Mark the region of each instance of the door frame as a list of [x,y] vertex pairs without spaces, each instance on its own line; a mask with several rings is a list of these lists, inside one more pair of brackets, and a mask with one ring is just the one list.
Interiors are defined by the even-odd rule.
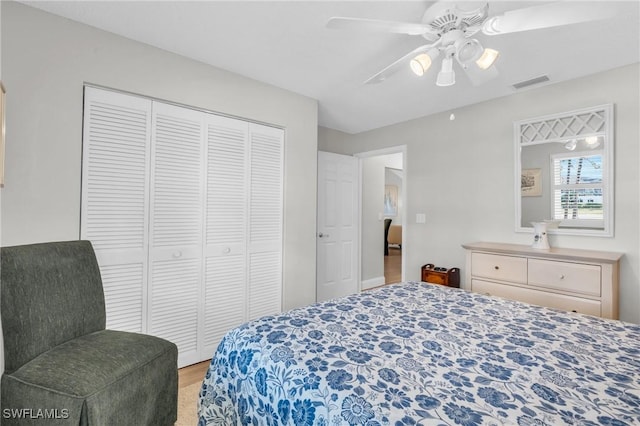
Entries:
[[[363,170],[363,160],[367,158],[392,154],[402,153],[402,177],[403,183],[401,192],[401,196],[404,204],[401,214],[402,222],[404,228],[402,234],[402,247],[406,248],[406,235],[407,217],[407,201],[406,197],[407,189],[407,145],[400,145],[396,146],[353,154],[358,160],[358,178],[359,182],[358,189],[358,202],[360,213],[358,217],[358,266],[358,288],[361,293],[362,289],[362,218]],[[406,250],[403,249],[401,255],[401,281],[406,281]]]

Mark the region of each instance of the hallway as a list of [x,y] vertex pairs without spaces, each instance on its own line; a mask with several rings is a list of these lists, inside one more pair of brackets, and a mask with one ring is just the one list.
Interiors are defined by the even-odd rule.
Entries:
[[389,256],[384,256],[384,268],[385,284],[396,283],[401,281],[402,273],[402,252],[400,248],[394,247],[389,247]]

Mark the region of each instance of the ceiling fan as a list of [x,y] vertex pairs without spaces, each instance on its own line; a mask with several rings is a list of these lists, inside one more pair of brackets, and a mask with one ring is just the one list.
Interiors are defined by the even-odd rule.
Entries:
[[437,86],[449,86],[455,84],[455,74],[453,64],[454,58],[475,86],[497,76],[495,62],[499,55],[498,51],[485,47],[475,38],[471,38],[478,32],[490,36],[560,26],[609,18],[617,14],[611,2],[603,1],[596,2],[592,1],[586,2],[561,1],[512,10],[499,15],[490,15],[488,2],[469,1],[465,2],[439,1],[427,9],[420,23],[411,23],[347,17],[332,17],[327,23],[327,28],[346,29],[358,29],[421,36],[428,42],[406,54],[366,80],[365,84],[382,82],[408,63],[415,74],[422,76],[439,56],[443,58],[436,82]]

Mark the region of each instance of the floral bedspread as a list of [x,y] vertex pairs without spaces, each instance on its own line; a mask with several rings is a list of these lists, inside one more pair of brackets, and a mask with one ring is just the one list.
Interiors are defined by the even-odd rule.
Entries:
[[198,409],[200,425],[515,425],[640,425],[640,326],[533,306],[430,284],[409,282],[390,286],[256,320],[231,331],[222,340],[212,360],[199,395]]

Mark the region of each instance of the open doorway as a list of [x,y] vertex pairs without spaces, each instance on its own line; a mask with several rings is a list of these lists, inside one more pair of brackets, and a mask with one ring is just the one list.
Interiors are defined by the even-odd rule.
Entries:
[[406,192],[404,183],[406,179],[406,169],[405,164],[406,146],[400,146],[356,154],[360,161],[360,225],[361,289],[365,290],[390,283],[403,281],[406,252],[404,229],[403,225],[406,221]]

